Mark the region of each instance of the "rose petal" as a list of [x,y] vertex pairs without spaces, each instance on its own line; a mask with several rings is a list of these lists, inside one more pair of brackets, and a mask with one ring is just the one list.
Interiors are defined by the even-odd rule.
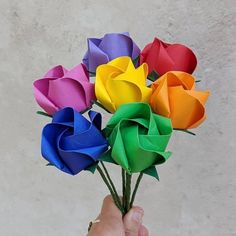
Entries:
[[92,101],[96,100],[95,91],[95,85],[91,83],[83,82],[81,82],[81,84],[85,92],[85,97],[86,107],[90,107],[92,102]]
[[168,87],[167,80],[162,80],[161,82],[158,78],[158,83],[152,85],[153,89],[153,93],[150,100],[150,103],[152,107],[157,114],[160,114],[166,117],[169,117],[170,115],[169,97],[168,92]]
[[61,158],[66,164],[71,171],[74,176],[86,168],[94,163],[93,159],[91,158],[87,155],[82,154],[77,152],[66,151],[62,150],[59,149],[59,153]]
[[118,57],[130,55],[131,56],[132,55],[133,43],[130,37],[126,36],[127,35],[113,33],[111,34],[106,34],[103,38],[99,46],[99,47],[109,58],[109,60],[112,60]]
[[88,113],[92,124],[96,126],[95,127],[99,130],[101,130],[102,118],[101,114],[97,112],[90,110]]
[[78,81],[79,82],[85,81],[83,82],[89,82],[89,78],[88,73],[84,67],[84,65],[82,64],[80,64],[76,66],[70,70],[65,73],[63,77],[66,78],[73,78],[73,79]]
[[[90,125],[90,122],[78,112],[74,112],[76,111],[74,109],[70,107],[66,107],[66,108],[60,110],[56,113],[54,114],[53,118],[52,123],[63,124],[61,125],[72,127],[74,131],[75,134],[78,134],[84,132],[89,129]],[[80,125],[77,125],[78,124]]]
[[66,129],[64,128],[66,127],[53,124],[49,124],[45,126],[42,132],[42,136],[41,147],[42,156],[52,164],[56,166],[59,169],[67,173],[72,174],[71,170],[67,167],[57,151],[57,137]]
[[56,104],[59,108],[68,107],[73,107],[75,110],[80,111],[84,110],[87,106],[85,98],[85,92],[82,86],[78,81],[68,78],[63,78],[61,79],[60,79],[49,81],[49,85],[48,98],[56,103]]
[[36,80],[33,84],[34,96],[36,100],[40,107],[41,107],[50,115],[54,114],[59,108],[47,97],[49,83],[50,79],[39,79],[41,80]]
[[174,63],[172,70],[181,71],[183,71],[192,74],[195,69],[197,64],[197,60],[195,55],[190,49],[183,45],[178,44],[174,44],[167,47],[166,51],[168,54],[172,59]]
[[56,66],[51,69],[45,74],[44,78],[59,78],[63,77],[66,72],[67,74],[67,69],[62,66],[63,65],[60,65]]
[[109,60],[108,56],[96,45],[99,40],[95,39],[88,39],[88,65],[87,69],[91,72],[96,72],[96,70],[97,66],[102,64],[106,64]]

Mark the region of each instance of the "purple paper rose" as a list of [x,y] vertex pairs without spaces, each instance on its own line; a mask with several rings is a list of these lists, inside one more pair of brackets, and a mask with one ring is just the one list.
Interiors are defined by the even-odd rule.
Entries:
[[124,56],[128,56],[132,58],[132,59],[136,59],[139,55],[140,54],[140,50],[138,47],[130,37],[128,32],[124,33],[115,33],[105,34],[103,38],[97,39],[99,38],[88,38],[88,50],[85,55],[83,59],[83,62],[86,66],[89,72],[95,73],[96,71],[97,66],[108,63],[110,61],[118,57]]
[[47,113],[51,115],[60,109],[67,107],[71,107],[77,111],[82,111],[91,106],[91,101],[95,99],[94,84],[90,83],[88,73],[86,69],[82,63],[70,70],[67,70],[61,65],[55,67],[48,71],[45,76],[41,79],[35,81],[33,85],[34,91],[34,95],[37,102]]

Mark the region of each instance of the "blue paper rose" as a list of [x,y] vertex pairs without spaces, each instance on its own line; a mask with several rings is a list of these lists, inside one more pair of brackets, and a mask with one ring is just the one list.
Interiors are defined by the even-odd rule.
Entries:
[[128,56],[132,58],[132,59],[136,59],[139,55],[140,54],[140,50],[133,40],[130,37],[128,32],[124,33],[113,33],[105,34],[103,38],[97,39],[99,38],[88,38],[88,50],[85,55],[83,59],[83,62],[86,66],[89,71],[95,73],[96,71],[97,66],[108,63],[110,61],[118,57],[124,56]]
[[85,169],[95,163],[101,154],[107,150],[108,144],[101,132],[101,114],[93,111],[89,111],[89,115],[91,122],[89,121],[78,112],[71,108],[67,107],[55,113],[53,117],[52,123],[47,124],[43,129],[42,134],[41,151],[44,158],[59,169],[69,174],[74,175]]

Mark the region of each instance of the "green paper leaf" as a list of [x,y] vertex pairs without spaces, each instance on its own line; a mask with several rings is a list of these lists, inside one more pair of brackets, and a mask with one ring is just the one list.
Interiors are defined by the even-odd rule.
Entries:
[[46,116],[51,118],[53,117],[45,112],[41,111],[38,111],[35,113],[41,115]]
[[96,162],[95,164],[91,165],[84,170],[91,172],[93,174],[94,174],[97,168],[98,163]]
[[175,128],[172,130],[181,131],[195,136],[196,134],[186,129],[179,129]]
[[138,65],[139,59],[141,57],[137,56],[136,58],[132,60],[133,63],[135,67]]
[[55,166],[53,164],[49,163],[47,163],[46,166]]
[[196,80],[195,83],[197,83],[201,82],[201,80]]
[[157,80],[160,76],[154,69],[148,76],[148,79],[153,82]]
[[144,174],[151,176],[155,178],[159,181],[159,175],[158,174],[155,166],[152,166],[142,171]]
[[111,149],[110,149],[104,153],[99,157],[99,161],[109,162],[110,163],[117,164],[113,159],[111,156]]

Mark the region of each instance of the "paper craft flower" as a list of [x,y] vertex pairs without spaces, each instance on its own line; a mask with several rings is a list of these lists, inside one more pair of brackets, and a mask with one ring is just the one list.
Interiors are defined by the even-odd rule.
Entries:
[[204,121],[206,117],[205,110],[205,104],[209,95],[209,91],[195,91],[195,80],[193,76],[187,73],[183,72],[172,71],[167,73],[154,82],[152,86],[153,92],[150,101],[151,106],[154,112],[163,116],[168,117],[172,120],[172,124],[174,128],[187,129],[194,128],[198,126]]
[[97,66],[108,63],[110,61],[118,57],[124,56],[128,56],[132,58],[132,59],[136,59],[139,55],[140,54],[140,50],[138,47],[130,37],[128,32],[124,33],[113,33],[105,34],[103,38],[97,39],[99,38],[89,38],[88,41],[88,50],[85,55],[83,59],[83,62],[86,66],[89,71],[95,73],[96,71]]
[[79,65],[68,71],[62,66],[57,66],[48,71],[45,76],[41,79],[35,81],[33,85],[34,91],[34,95],[37,102],[47,113],[51,115],[60,109],[66,107],[72,107],[78,111],[82,111],[91,106],[91,101],[95,99],[94,84],[90,83],[87,71],[83,64],[79,64]]
[[103,65],[100,65],[97,69],[95,85],[95,89],[96,97],[107,110],[113,113],[118,107],[122,104],[133,102],[149,102],[152,90],[146,86],[146,80],[148,71],[148,67],[146,63],[143,64],[136,69],[133,64],[131,58],[127,57],[122,57],[115,59],[108,63]]
[[160,75],[162,75],[169,71],[183,71],[192,74],[196,67],[197,63],[197,59],[192,50],[185,46],[181,44],[172,44],[166,43],[157,38],[155,38],[153,42],[145,46],[140,55],[140,63],[146,62],[149,67],[149,75],[152,71],[156,71]]
[[53,117],[52,123],[46,125],[42,132],[41,152],[44,158],[59,169],[69,174],[74,175],[85,169],[96,162],[100,155],[107,150],[108,145],[106,140],[100,132],[101,126],[101,114],[93,111],[88,112],[91,122],[86,119],[78,112],[73,109],[68,107],[56,112]]
[[170,119],[152,113],[150,106],[145,103],[129,103],[121,106],[112,117],[109,121],[104,131],[112,148],[111,155],[114,160],[126,170],[130,173],[140,172],[154,165],[163,163],[168,159],[171,153],[165,151],[172,132],[172,128]]

